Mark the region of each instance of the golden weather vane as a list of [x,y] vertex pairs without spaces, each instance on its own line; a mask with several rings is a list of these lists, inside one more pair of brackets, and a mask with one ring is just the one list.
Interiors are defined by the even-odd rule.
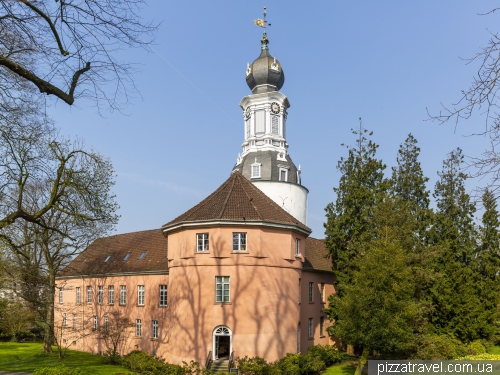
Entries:
[[267,8],[266,6],[262,7],[264,8],[263,19],[260,19],[254,20],[254,24],[259,27],[266,29],[267,26],[271,26],[271,25],[266,19],[267,12]]

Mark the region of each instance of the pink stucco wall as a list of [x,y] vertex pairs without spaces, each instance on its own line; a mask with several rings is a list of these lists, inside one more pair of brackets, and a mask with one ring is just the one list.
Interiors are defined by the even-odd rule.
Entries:
[[[236,357],[259,356],[271,361],[297,351],[297,328],[300,322],[300,352],[306,352],[309,345],[330,343],[326,332],[327,320],[325,316],[325,336],[320,336],[320,317],[325,315],[321,309],[327,305],[320,299],[321,283],[325,284],[325,302],[328,295],[333,292],[333,276],[328,273],[302,271],[303,256],[295,257],[295,239],[300,239],[302,255],[306,237],[289,229],[243,226],[200,227],[181,230],[168,235],[169,275],[128,275],[97,278],[70,278],[58,280],[59,286],[64,286],[64,300],[61,305],[56,297],[56,318],[61,319],[63,313],[68,314],[68,327],[62,331],[68,342],[76,341],[76,345],[69,345],[74,349],[95,352],[106,351],[103,342],[91,331],[93,315],[98,315],[100,325],[109,312],[116,309],[120,310],[134,322],[137,318],[142,320],[142,334],[140,338],[136,337],[134,328],[130,329],[128,336],[121,349],[123,354],[135,349],[152,352],[172,363],[194,360],[204,365],[208,353],[213,350],[213,333],[215,328],[222,325],[227,326],[232,332],[232,349]],[[230,276],[230,303],[215,302],[215,276]],[[243,232],[247,234],[247,252],[232,252],[232,232]],[[208,252],[198,253],[196,249],[196,233],[209,233],[210,247]],[[159,285],[168,285],[168,306],[159,307]],[[77,314],[78,330],[82,331],[84,321],[87,337],[77,337],[72,329],[72,313]],[[137,285],[145,285],[145,306],[137,306]],[[127,285],[127,305],[119,306],[120,285]],[[159,320],[159,339],[151,340],[152,320]],[[108,285],[114,285],[115,302],[112,306],[108,304]],[[86,303],[86,292],[89,285],[93,287],[93,303]],[[312,339],[308,337],[308,318],[313,318],[314,334]],[[104,298],[102,305],[97,302],[98,285],[103,286]],[[81,304],[76,306],[76,286],[81,288]],[[313,302],[309,303],[309,282],[313,283],[314,293]]]

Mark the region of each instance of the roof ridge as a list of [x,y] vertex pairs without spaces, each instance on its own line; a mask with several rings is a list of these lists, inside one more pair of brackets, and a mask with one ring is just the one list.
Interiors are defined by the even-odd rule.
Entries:
[[[246,189],[245,188],[244,184],[241,184],[241,186],[250,203],[254,209],[261,221],[262,219],[263,221],[263,217],[255,205],[253,201],[253,197],[250,197]],[[250,183],[249,185],[255,188],[255,186],[254,185]],[[240,174],[239,178],[245,178]]]
[[234,179],[231,179],[232,184],[226,197],[223,203],[219,214],[219,218],[222,218],[223,216],[224,211],[226,210],[227,204],[231,195],[231,194],[233,191],[235,183]]

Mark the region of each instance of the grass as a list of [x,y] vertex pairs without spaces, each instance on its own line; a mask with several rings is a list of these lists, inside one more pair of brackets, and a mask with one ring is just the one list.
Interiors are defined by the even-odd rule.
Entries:
[[492,346],[488,352],[490,354],[495,354],[500,355],[500,346]]
[[355,371],[355,367],[350,363],[339,363],[341,364],[336,364],[327,368],[325,372],[321,375],[353,375]]
[[127,369],[119,366],[107,365],[102,363],[102,357],[84,352],[68,350],[63,360],[59,360],[57,353],[48,354],[43,352],[43,344],[39,343],[0,343],[0,371],[29,372],[33,372],[36,368],[57,366],[63,364],[69,368],[79,368],[82,374],[87,375],[114,375],[118,373],[128,374],[132,372]]

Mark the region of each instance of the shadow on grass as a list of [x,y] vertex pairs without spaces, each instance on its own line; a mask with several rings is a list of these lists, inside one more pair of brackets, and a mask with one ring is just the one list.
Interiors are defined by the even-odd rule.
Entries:
[[39,343],[10,343],[0,343],[0,371],[31,372],[38,368],[47,367],[54,367],[63,364],[69,368],[79,368],[83,375],[113,375],[117,373],[132,373],[128,370],[119,366],[107,365],[102,363],[103,357],[84,352],[68,350],[64,359],[60,360],[57,353],[48,354],[43,352],[43,344]]

